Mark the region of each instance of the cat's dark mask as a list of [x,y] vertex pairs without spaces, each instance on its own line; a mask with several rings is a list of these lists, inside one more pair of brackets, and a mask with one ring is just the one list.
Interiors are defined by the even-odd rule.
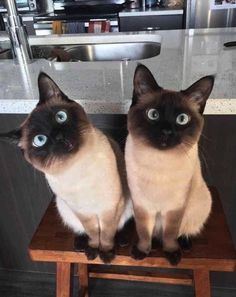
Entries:
[[18,129],[5,133],[0,133],[0,139],[5,140],[18,145],[21,149],[25,158],[37,168],[43,171],[53,163],[59,160],[60,162],[68,158],[77,151],[83,143],[84,136],[84,132],[90,126],[86,115],[82,107],[74,101],[69,99],[60,89],[52,79],[46,73],[40,73],[38,79],[39,97],[39,101],[36,107]]
[[189,147],[198,141],[203,125],[203,119],[202,114],[204,110],[206,102],[212,90],[214,82],[214,76],[207,76],[200,79],[187,89],[179,92],[165,90],[158,85],[151,72],[143,65],[139,64],[135,70],[134,79],[134,86],[132,102],[128,115],[128,125],[129,133],[135,137],[139,137],[143,141],[156,148],[163,150],[173,148],[181,144],[184,144]]

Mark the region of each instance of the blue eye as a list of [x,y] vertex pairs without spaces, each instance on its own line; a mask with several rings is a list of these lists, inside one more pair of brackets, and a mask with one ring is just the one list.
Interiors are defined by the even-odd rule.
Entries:
[[39,134],[40,135],[36,135],[33,140],[32,145],[35,147],[42,147],[47,141],[47,136]]
[[190,116],[186,115],[188,114],[182,113],[178,115],[176,119],[176,123],[180,125],[186,125],[190,120]]
[[67,113],[64,111],[58,111],[55,116],[56,121],[59,123],[64,123],[67,119]]
[[148,110],[147,111],[147,115],[149,119],[154,121],[159,119],[159,111],[158,113],[157,109],[152,108]]

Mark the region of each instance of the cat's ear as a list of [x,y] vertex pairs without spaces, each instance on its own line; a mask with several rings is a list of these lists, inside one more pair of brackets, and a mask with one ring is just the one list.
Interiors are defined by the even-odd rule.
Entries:
[[52,101],[56,103],[56,102],[67,101],[65,102],[70,102],[73,100],[68,99],[68,98],[60,89],[57,85],[46,73],[42,72],[41,72],[38,77],[39,98],[38,106],[39,105],[44,104],[47,102]]
[[184,95],[187,100],[190,100],[196,107],[201,114],[203,113],[206,103],[206,102],[209,97],[214,85],[214,81],[215,77],[213,76],[206,76],[202,78],[201,78],[187,89],[183,91],[180,92],[184,94]]
[[3,133],[0,133],[0,140],[13,144],[18,145],[20,141],[22,134],[20,127],[19,129],[15,129],[11,131]]
[[133,84],[134,88],[133,93],[132,104],[131,106],[135,105],[136,103],[142,95],[153,92],[161,91],[162,89],[157,83],[155,79],[149,69],[145,66],[141,64],[138,64],[135,71],[134,75]]

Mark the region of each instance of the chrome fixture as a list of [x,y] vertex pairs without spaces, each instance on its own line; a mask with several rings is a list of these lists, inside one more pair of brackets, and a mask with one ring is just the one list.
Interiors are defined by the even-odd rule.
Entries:
[[28,36],[26,31],[26,27],[24,25],[21,17],[18,13],[15,0],[5,0],[5,2],[8,14],[7,19],[7,29],[11,43],[13,58],[15,59],[16,63],[23,64],[27,64],[32,62],[32,55],[28,40]]

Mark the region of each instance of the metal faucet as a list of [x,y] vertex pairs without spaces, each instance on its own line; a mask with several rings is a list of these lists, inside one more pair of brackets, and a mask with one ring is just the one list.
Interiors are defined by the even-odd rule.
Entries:
[[8,14],[7,19],[7,28],[9,36],[11,43],[13,58],[15,59],[16,63],[23,64],[27,64],[32,62],[32,54],[31,49],[29,45],[28,38],[25,25],[24,25],[21,17],[18,13],[15,0],[5,0],[7,10]]

